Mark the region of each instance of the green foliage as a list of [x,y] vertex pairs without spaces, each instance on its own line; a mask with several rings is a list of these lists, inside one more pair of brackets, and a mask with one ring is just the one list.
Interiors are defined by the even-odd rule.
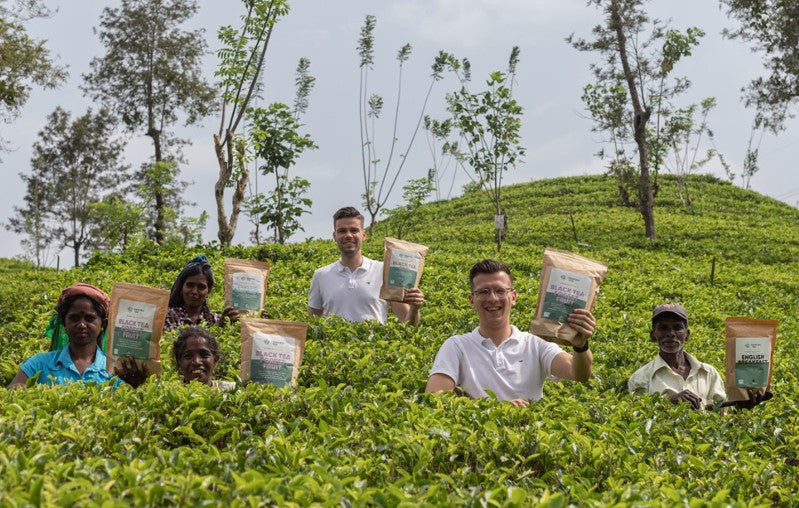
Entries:
[[[217,51],[219,62],[215,75],[220,81],[222,107],[218,131],[213,136],[214,147],[219,167],[219,176],[214,188],[217,213],[218,239],[223,245],[230,245],[235,233],[249,178],[249,171],[245,163],[248,157],[246,142],[238,131],[245,114],[249,109],[250,102],[257,94],[261,75],[272,32],[278,20],[288,13],[288,3],[284,0],[243,0],[242,4],[245,10],[240,27],[224,26],[219,29],[218,37],[223,47]],[[225,193],[227,188],[233,188],[230,215],[226,212]],[[305,107],[300,103],[295,106],[299,109]],[[298,89],[306,85],[297,82]]]
[[403,198],[406,204],[390,209],[386,209],[382,212],[391,223],[396,224],[396,238],[401,239],[404,232],[408,232],[416,222],[414,214],[435,189],[434,180],[436,179],[432,173],[426,177],[417,179],[410,179],[407,184],[403,187]]
[[[451,125],[446,121],[431,125],[436,136],[446,141],[442,149],[454,156],[461,166],[470,168],[475,180],[486,193],[495,215],[503,218],[504,226],[496,229],[495,236],[498,251],[507,233],[507,215],[501,200],[503,175],[509,167],[515,167],[525,154],[525,148],[521,146],[520,135],[522,108],[512,96],[520,49],[514,46],[509,59],[507,73],[496,71],[491,73],[486,83],[488,90],[474,94],[468,89],[469,75],[461,70],[467,67],[453,58],[448,60],[448,65],[458,77],[461,84],[460,90],[447,94],[446,99]],[[450,128],[455,129],[457,141],[448,141]]]
[[89,245],[89,249],[103,251],[124,251],[130,243],[145,236],[144,223],[146,219],[146,213],[143,207],[125,200],[118,195],[110,195],[101,201],[90,204],[89,215],[93,230],[92,241]]
[[[247,113],[251,123],[249,135],[255,159],[263,162],[259,169],[264,176],[274,175],[275,181],[274,187],[266,196],[256,191],[244,204],[245,211],[258,223],[274,230],[274,241],[282,244],[298,230],[303,230],[299,222],[299,216],[309,212],[312,201],[306,197],[311,183],[300,177],[289,178],[289,172],[296,160],[305,150],[318,148],[308,134],[300,134],[300,115],[308,108],[308,96],[312,90],[315,79],[309,73],[310,60],[301,57],[298,65],[295,82],[297,86],[293,112],[283,103],[272,103],[266,108],[256,108]],[[256,228],[255,243],[260,244],[259,230]]]
[[[589,0],[604,14],[604,20],[593,28],[594,40],[576,39],[573,33],[566,39],[576,50],[598,52],[602,62],[590,65],[597,83],[584,88],[583,99],[595,123],[592,131],[606,134],[613,148],[608,166],[609,174],[616,176],[622,203],[639,209],[644,221],[646,238],[656,240],[654,201],[658,191],[658,173],[669,148],[673,146],[673,140],[664,138],[660,128],[674,110],[673,99],[688,88],[691,83],[685,78],[673,76],[674,67],[681,60],[688,56],[704,34],[701,29],[690,27],[683,32],[668,28],[663,22],[651,19],[643,8],[644,0]],[[634,153],[627,155],[629,145],[635,145]],[[598,155],[605,157],[604,148]]]
[[39,140],[34,144],[30,175],[20,174],[27,187],[24,208],[15,208],[16,215],[9,223],[12,230],[28,235],[28,246],[33,248],[37,262],[41,260],[41,253],[52,243],[72,249],[74,265],[79,265],[83,248],[95,241],[91,220],[91,204],[117,191],[121,182],[126,175],[127,167],[122,162],[123,142],[113,137],[115,122],[106,109],[100,109],[95,115],[90,109],[83,115],[72,120],[70,114],[58,106],[48,117],[47,124],[38,134]]
[[751,42],[755,50],[763,53],[764,66],[769,76],[755,78],[744,91],[744,96],[747,106],[754,106],[757,110],[756,123],[776,133],[784,128],[786,121],[795,115],[795,108],[799,99],[799,45],[796,41],[799,37],[799,26],[796,22],[797,10],[795,2],[782,0],[720,0],[720,4],[725,5],[729,16],[738,20],[741,24],[736,30],[724,30],[725,36]]
[[[45,45],[45,41],[30,38],[23,23],[31,19],[49,17],[51,12],[40,0],[0,0],[0,76],[0,122],[9,123],[15,119],[26,102],[34,85],[44,88],[55,88],[68,77],[65,69],[54,64],[50,51]],[[0,153],[7,149],[3,140],[0,136]]]
[[[308,341],[297,390],[249,385],[224,394],[200,385],[181,386],[169,351],[176,332],[167,333],[161,346],[164,375],[135,390],[125,387],[33,387],[25,391],[0,391],[0,505],[144,504],[318,505],[555,506],[750,506],[791,505],[799,475],[799,431],[795,395],[799,390],[799,366],[792,352],[799,343],[796,309],[799,305],[799,210],[709,176],[688,175],[694,207],[682,207],[674,177],[663,175],[658,209],[659,241],[646,241],[636,231],[637,211],[616,206],[615,180],[605,176],[561,178],[505,187],[502,201],[515,218],[501,256],[513,271],[519,296],[511,321],[526,329],[536,303],[542,252],[548,246],[574,251],[611,264],[596,304],[597,331],[592,341],[595,379],[586,384],[547,382],[543,399],[524,409],[496,401],[421,394],[436,351],[448,336],[473,329],[478,321],[467,301],[467,271],[474,262],[497,253],[479,240],[491,232],[490,216],[481,193],[420,206],[412,240],[431,246],[421,285],[426,297],[420,327],[406,327],[391,317],[386,325],[306,317],[307,296],[312,271],[339,255],[333,242],[316,240],[296,244],[166,249],[136,244],[123,253],[97,254],[80,269],[58,272],[15,260],[0,260],[0,276],[6,283],[0,297],[0,378],[8,384],[23,359],[48,347],[42,333],[60,289],[80,279],[109,291],[116,280],[169,288],[185,261],[204,251],[220,279],[225,256],[266,260],[273,264],[266,306],[274,318],[309,322]],[[665,299],[683,302],[690,312],[692,333],[686,349],[707,363],[723,368],[723,319],[731,315],[781,319],[772,381],[775,399],[750,411],[725,415],[692,411],[656,395],[636,396],[626,393],[626,379],[658,351],[648,338],[650,310]],[[215,377],[234,381],[239,371],[239,331],[234,327],[214,328],[224,355]],[[383,254],[380,234],[365,240],[364,253],[372,258]],[[213,310],[222,309],[223,295],[218,287],[209,298]],[[582,244],[572,238],[570,211]],[[715,280],[710,279],[711,257],[717,258]]]
[[[145,204],[152,209],[152,238],[162,244],[173,231],[168,230],[178,222],[173,216],[180,215],[181,202],[179,198],[185,184],[177,179],[179,169],[176,163],[180,158],[179,148],[187,141],[174,138],[170,131],[182,112],[187,126],[195,124],[211,113],[215,106],[215,90],[207,84],[200,71],[201,61],[207,47],[202,30],[190,31],[183,29],[199,8],[194,0],[123,0],[120,7],[104,7],[98,34],[106,50],[106,54],[91,61],[91,72],[84,76],[86,93],[108,107],[129,131],[147,135],[153,142],[153,164],[146,164],[135,176],[136,180],[151,196],[145,196]],[[159,164],[172,164],[171,170]]]

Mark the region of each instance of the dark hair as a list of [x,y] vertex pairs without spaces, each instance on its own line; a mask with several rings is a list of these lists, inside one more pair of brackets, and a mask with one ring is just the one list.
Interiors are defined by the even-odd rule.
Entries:
[[501,272],[505,273],[509,276],[512,286],[513,282],[513,277],[508,267],[504,264],[498,261],[489,259],[486,259],[475,264],[471,269],[469,275],[469,285],[472,290],[473,288],[473,280],[477,275],[484,274],[491,274]]
[[179,359],[185,349],[187,340],[192,337],[200,337],[206,339],[209,347],[215,359],[218,361],[221,356],[220,349],[218,343],[213,335],[202,327],[196,326],[192,326],[181,330],[173,345],[172,351],[176,365],[179,365]]
[[171,289],[168,307],[180,307],[184,305],[182,292],[186,279],[192,276],[199,275],[204,275],[206,279],[209,288],[209,292],[214,288],[214,279],[210,263],[204,255],[199,255],[188,262],[184,267],[177,277]]
[[360,220],[362,228],[364,223],[364,217],[359,210],[353,207],[349,206],[341,208],[334,213],[333,218],[335,228],[335,221],[346,218],[356,218]]
[[98,315],[103,323],[101,331],[97,338],[98,344],[101,345],[103,334],[104,336],[107,325],[107,313],[105,308],[96,301],[85,295],[79,295],[71,296],[63,300],[59,307],[58,316],[62,324],[66,325],[66,316],[73,305],[79,298],[84,298],[90,301],[95,311]]
[[107,317],[106,309],[96,301],[84,295],[75,295],[65,299],[62,303],[58,311],[58,316],[62,323],[65,323],[65,318],[72,306],[79,298],[84,298],[90,301],[96,313],[101,317],[104,321]]

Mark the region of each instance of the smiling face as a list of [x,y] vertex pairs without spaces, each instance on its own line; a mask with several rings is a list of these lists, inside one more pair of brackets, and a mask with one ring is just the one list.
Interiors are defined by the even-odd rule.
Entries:
[[[481,327],[490,328],[508,327],[510,323],[510,311],[516,302],[517,295],[512,289],[512,282],[509,275],[503,271],[494,273],[482,273],[475,276],[472,280],[472,292],[469,296],[469,300],[473,308],[477,311]],[[501,297],[497,295],[497,290],[506,291],[505,295]]]
[[665,314],[657,318],[653,324],[653,328],[650,334],[651,340],[658,344],[661,353],[671,354],[675,354],[682,351],[685,343],[688,340],[690,333],[685,320],[673,314]]
[[189,309],[196,309],[202,306],[206,301],[210,290],[207,278],[202,273],[187,277],[183,285],[181,293],[185,307]]
[[98,313],[91,299],[84,297],[78,297],[71,305],[64,316],[64,325],[68,335],[70,343],[80,346],[92,343],[96,343],[105,326],[105,321]]
[[362,221],[356,217],[344,218],[335,220],[334,225],[333,239],[338,246],[342,256],[352,256],[360,253],[363,242],[366,236]]
[[188,383],[193,380],[195,380],[207,385],[211,385],[211,380],[213,376],[213,372],[219,358],[214,356],[214,353],[210,347],[207,339],[203,337],[194,335],[186,339],[185,345],[177,360],[178,371],[183,375],[183,382]]

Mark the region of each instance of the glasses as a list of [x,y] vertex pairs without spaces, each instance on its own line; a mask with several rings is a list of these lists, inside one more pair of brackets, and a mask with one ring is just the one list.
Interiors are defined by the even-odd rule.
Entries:
[[497,288],[483,288],[473,291],[472,294],[478,299],[485,299],[489,298],[492,293],[501,299],[514,292],[514,288],[508,288],[501,287]]

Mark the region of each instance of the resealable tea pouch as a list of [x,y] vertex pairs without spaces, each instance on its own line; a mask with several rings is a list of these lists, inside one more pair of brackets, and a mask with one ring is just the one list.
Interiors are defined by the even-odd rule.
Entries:
[[241,322],[241,381],[251,381],[261,384],[270,384],[280,387],[290,385],[295,387],[304,351],[307,332],[307,324],[303,322],[292,322],[266,319],[244,318]]
[[418,287],[422,274],[424,263],[428,250],[427,246],[387,237],[384,240],[383,282],[379,296],[385,300],[403,302],[405,295],[405,290],[411,288]]
[[757,388],[762,394],[770,388],[773,365],[773,358],[779,321],[739,317],[728,317],[725,321],[726,353],[726,366],[725,370],[727,401],[743,401],[750,400],[746,388]]
[[225,272],[225,306],[248,311],[258,315],[264,308],[268,278],[270,270],[269,262],[228,258],[224,260]]
[[170,291],[126,283],[116,283],[112,289],[108,321],[108,334],[106,370],[111,374],[115,374],[114,370],[118,365],[121,369],[120,359],[132,356],[139,366],[146,366],[149,375],[161,373],[160,358],[160,341],[167,311]]
[[576,254],[547,247],[544,253],[536,311],[530,326],[530,332],[550,341],[569,346],[580,346],[584,344],[576,343],[578,332],[568,324],[567,317],[575,309],[584,308],[592,311],[599,287],[608,270],[608,265]]

